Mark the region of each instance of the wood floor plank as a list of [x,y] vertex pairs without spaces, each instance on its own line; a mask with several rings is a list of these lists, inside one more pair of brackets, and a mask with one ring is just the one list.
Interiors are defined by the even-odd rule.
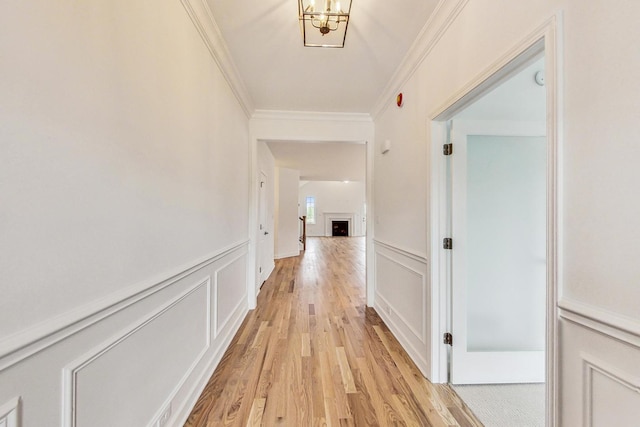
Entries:
[[348,362],[344,347],[337,347],[336,352],[341,375],[345,390],[346,393],[356,393],[357,391],[355,385],[352,371]]
[[373,308],[366,307],[365,282],[364,238],[308,238],[307,251],[300,256],[277,260],[274,271],[261,288],[256,309],[248,314],[188,418],[184,427],[246,426],[363,426],[478,427],[482,426],[449,386],[430,384],[421,374]]
[[266,403],[266,399],[262,398],[254,399],[249,416],[249,421],[248,419],[247,426],[254,427],[262,425],[262,417],[264,409]]

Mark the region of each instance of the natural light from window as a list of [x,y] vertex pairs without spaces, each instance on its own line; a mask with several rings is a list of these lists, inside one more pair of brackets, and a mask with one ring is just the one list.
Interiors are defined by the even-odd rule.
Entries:
[[307,196],[306,199],[306,214],[307,218],[306,220],[308,224],[315,224],[315,197],[311,196]]

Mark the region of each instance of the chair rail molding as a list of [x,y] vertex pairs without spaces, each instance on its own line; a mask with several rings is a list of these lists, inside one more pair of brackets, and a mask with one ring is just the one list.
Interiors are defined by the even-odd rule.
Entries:
[[400,247],[394,244],[383,241],[379,239],[374,239],[374,243],[379,246],[395,252],[399,254],[425,264],[428,262],[426,254]]
[[77,380],[81,371],[121,344],[126,340],[168,312],[192,294],[204,287],[207,294],[206,308],[204,321],[206,333],[202,349],[198,353],[172,393],[168,401],[181,389],[189,376],[204,357],[211,345],[211,332],[210,328],[212,312],[211,307],[211,279],[208,275],[205,279],[199,280],[177,296],[151,313],[93,349],[78,358],[63,369],[63,427],[76,427],[76,412],[79,406],[77,402],[78,388]]
[[246,253],[248,249],[248,239],[229,246],[219,251],[188,264],[173,269],[169,272],[139,283],[111,294],[103,298],[41,323],[33,327],[9,337],[0,342],[0,372],[72,336],[110,316],[114,315],[142,300],[151,296],[176,283],[190,275],[236,252]]
[[571,322],[634,346],[640,349],[640,321],[636,319],[631,318],[597,307],[577,301],[566,298],[562,298],[558,303],[559,311],[559,317],[564,320]]

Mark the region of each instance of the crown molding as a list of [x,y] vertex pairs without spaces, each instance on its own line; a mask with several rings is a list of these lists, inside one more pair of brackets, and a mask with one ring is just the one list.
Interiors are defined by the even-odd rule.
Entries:
[[375,103],[371,111],[370,116],[374,119],[392,105],[398,91],[413,75],[424,60],[429,54],[447,30],[451,24],[465,7],[469,0],[440,0],[434,11],[422,29],[414,42]]
[[253,102],[237,69],[219,28],[207,3],[206,0],[180,0],[208,49],[245,113],[248,119],[250,118],[254,110]]
[[284,111],[278,110],[255,110],[251,118],[257,120],[289,120],[310,121],[334,121],[371,123],[372,121],[371,115],[367,113],[353,113],[331,112]]

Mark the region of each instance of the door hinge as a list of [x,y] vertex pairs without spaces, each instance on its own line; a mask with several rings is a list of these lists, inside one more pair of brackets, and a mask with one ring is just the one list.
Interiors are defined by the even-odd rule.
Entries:
[[453,340],[452,335],[451,333],[444,333],[444,335],[443,340],[444,344],[452,345]]
[[262,270],[262,267],[259,267],[259,271],[261,274]]
[[448,143],[443,145],[443,154],[446,156],[451,155],[453,151],[453,145],[452,143]]
[[452,238],[444,238],[443,241],[443,248],[448,250],[452,249]]

